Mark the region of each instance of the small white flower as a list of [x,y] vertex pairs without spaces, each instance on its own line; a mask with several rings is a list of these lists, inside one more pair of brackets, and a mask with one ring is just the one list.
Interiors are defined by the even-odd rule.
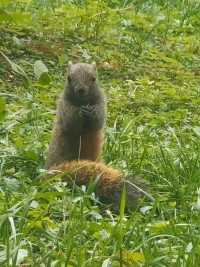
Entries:
[[197,191],[197,202],[193,205],[192,209],[200,210],[200,188],[198,188]]
[[186,248],[186,253],[190,253],[192,251],[193,247],[193,245],[191,241],[190,244],[189,242]]

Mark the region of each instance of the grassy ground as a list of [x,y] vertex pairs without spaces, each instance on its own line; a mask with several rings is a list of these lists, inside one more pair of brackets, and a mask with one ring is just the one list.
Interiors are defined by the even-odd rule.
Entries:
[[[200,258],[200,192],[198,196],[200,169],[200,126],[199,122],[200,84],[200,40],[199,36],[200,16],[200,4],[196,0],[174,1],[119,1],[50,1],[19,1],[3,0],[0,4],[0,173],[0,266],[139,266],[199,266]],[[139,208],[128,215],[116,215],[108,211],[103,215],[93,196],[86,193],[84,188],[73,196],[71,191],[60,182],[42,184],[37,177],[42,174],[45,155],[49,140],[55,109],[55,101],[64,84],[66,64],[68,60],[90,62],[95,60],[98,66],[100,82],[108,97],[108,119],[103,157],[106,162],[123,170],[126,174],[133,175],[138,174],[149,181],[152,193],[156,200],[155,204],[143,201]]]

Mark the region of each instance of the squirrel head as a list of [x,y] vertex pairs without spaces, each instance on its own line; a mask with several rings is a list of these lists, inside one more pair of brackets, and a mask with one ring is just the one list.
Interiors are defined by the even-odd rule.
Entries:
[[68,63],[67,85],[70,94],[75,98],[81,102],[86,102],[84,101],[91,97],[90,96],[94,94],[95,88],[97,88],[97,74],[96,63],[89,64],[85,63],[78,63],[74,64],[71,62]]

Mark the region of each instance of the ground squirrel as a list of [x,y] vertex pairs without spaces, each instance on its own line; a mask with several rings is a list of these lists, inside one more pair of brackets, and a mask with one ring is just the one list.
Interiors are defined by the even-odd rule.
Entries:
[[[50,177],[57,173],[61,174],[62,179],[72,186],[74,183],[79,186],[82,185],[88,185],[91,181],[95,181],[95,191],[100,200],[111,205],[116,212],[119,208],[120,196],[125,182],[126,186],[126,202],[128,207],[132,208],[136,206],[140,197],[145,195],[151,197],[140,188],[145,188],[145,183],[140,179],[132,179],[133,184],[124,181],[124,175],[119,171],[99,162],[95,161],[100,154],[102,142],[102,131],[105,121],[105,97],[97,82],[97,73],[95,64],[86,64],[82,63],[74,64],[70,63],[68,69],[68,77],[64,91],[58,103],[56,123],[54,127],[52,140],[50,144],[46,167],[49,171]],[[49,177],[48,175],[44,177]]]
[[99,87],[96,66],[95,62],[91,64],[81,63],[73,64],[69,62],[68,69],[68,74],[64,90],[58,102],[57,109],[57,114],[53,132],[52,140],[50,144],[47,158],[46,167],[47,169],[54,165],[60,164],[65,161],[78,160],[78,159],[95,160],[99,157],[102,145],[103,137],[103,127],[105,122],[106,112],[106,103],[104,94],[102,89]]

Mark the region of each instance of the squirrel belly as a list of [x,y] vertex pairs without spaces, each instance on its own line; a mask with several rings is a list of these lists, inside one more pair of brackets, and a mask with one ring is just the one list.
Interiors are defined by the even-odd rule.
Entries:
[[82,135],[80,139],[80,159],[86,159],[94,161],[98,160],[99,154],[100,156],[101,149],[103,142],[103,133],[100,129],[99,131],[96,131]]
[[116,211],[119,210],[119,205],[122,191],[125,183],[126,193],[126,207],[131,209],[137,207],[138,201],[141,198],[149,195],[143,190],[146,190],[146,185],[144,181],[135,179],[131,179],[131,183],[126,183],[124,176],[120,171],[107,166],[103,163],[86,160],[78,160],[80,161],[73,160],[75,161],[65,162],[56,166],[51,167],[49,174],[44,178],[46,179],[55,175],[60,175],[62,180],[66,182],[69,186],[73,186],[75,184],[79,186],[84,185],[88,186],[92,182],[94,182],[95,188],[95,193],[103,203],[111,205],[112,209]]
[[49,147],[48,158],[45,167],[47,170],[53,166],[58,165],[66,161],[79,160],[83,160],[81,159],[96,161],[99,159],[103,143],[103,134],[102,130],[98,130],[83,134],[81,136],[77,136],[72,133],[65,134],[60,127],[55,127],[58,129],[54,129],[52,141]]

